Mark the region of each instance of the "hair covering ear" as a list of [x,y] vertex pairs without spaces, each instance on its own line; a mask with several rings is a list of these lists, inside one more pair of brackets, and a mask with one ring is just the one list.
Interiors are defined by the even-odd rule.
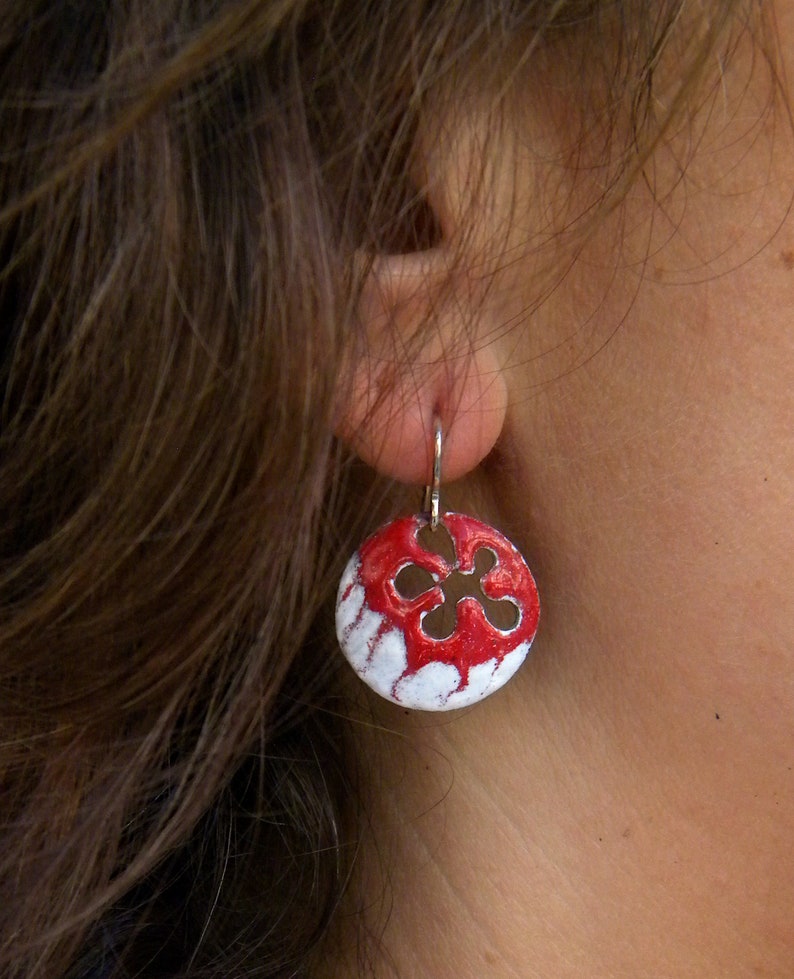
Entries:
[[356,356],[348,386],[342,394],[336,433],[367,463],[385,475],[407,483],[425,483],[432,464],[434,416],[439,416],[445,434],[444,475],[450,482],[474,469],[492,449],[503,427],[507,404],[507,390],[495,344],[486,341],[495,331],[472,329],[469,325],[477,320],[479,300],[449,270],[443,248],[415,254],[380,257],[373,263],[362,291],[358,312],[365,340]]
[[475,468],[492,449],[502,430],[507,409],[507,387],[502,364],[501,323],[488,321],[498,314],[498,304],[484,302],[492,280],[492,264],[486,259],[494,240],[487,226],[474,218],[490,215],[491,174],[486,165],[484,132],[489,131],[478,112],[443,104],[425,112],[417,133],[412,164],[414,183],[430,209],[441,236],[435,248],[403,254],[376,255],[368,265],[358,304],[360,348],[353,354],[352,381],[342,395],[337,432],[365,461],[383,474],[408,483],[426,483],[432,463],[434,416],[438,416],[444,431],[444,479],[456,480]]

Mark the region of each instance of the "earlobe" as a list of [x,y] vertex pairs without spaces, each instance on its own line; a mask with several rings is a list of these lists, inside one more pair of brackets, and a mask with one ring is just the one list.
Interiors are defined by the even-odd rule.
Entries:
[[443,248],[412,254],[379,257],[370,268],[360,297],[359,316],[363,340],[357,352],[346,390],[342,392],[336,433],[367,463],[382,474],[406,483],[426,484],[432,463],[433,418],[438,414],[444,430],[444,481],[453,481],[474,469],[490,453],[503,427],[508,393],[491,329],[477,329],[481,302],[465,284],[458,288]]
[[434,416],[438,415],[444,432],[444,481],[456,480],[476,468],[494,446],[502,430],[507,406],[507,388],[502,359],[510,353],[501,349],[500,304],[492,302],[493,269],[487,258],[495,240],[483,223],[494,212],[481,134],[482,121],[478,114],[427,112],[416,138],[415,183],[440,233],[434,247],[405,254],[380,254],[366,264],[358,307],[359,327],[356,350],[351,352],[351,381],[341,395],[337,432],[366,463],[383,474],[407,483],[426,484],[432,463]]

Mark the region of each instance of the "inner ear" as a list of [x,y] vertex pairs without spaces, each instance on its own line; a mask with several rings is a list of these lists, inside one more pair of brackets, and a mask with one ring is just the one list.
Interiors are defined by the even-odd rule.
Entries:
[[380,255],[399,255],[430,250],[441,245],[443,233],[440,222],[425,194],[408,187],[404,201],[397,204],[392,214],[376,229],[375,252]]

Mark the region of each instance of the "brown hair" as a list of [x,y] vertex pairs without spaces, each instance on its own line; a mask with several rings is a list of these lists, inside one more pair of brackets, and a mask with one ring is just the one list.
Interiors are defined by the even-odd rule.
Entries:
[[[0,779],[0,974],[9,977],[145,975],[298,975],[306,971],[346,883],[352,785],[324,609],[347,544],[341,457],[330,433],[345,355],[356,332],[354,254],[427,248],[439,233],[407,166],[424,99],[455,70],[499,56],[508,41],[518,63],[541,40],[568,38],[592,70],[591,52],[608,50],[602,77],[635,124],[618,169],[647,152],[667,124],[650,113],[654,72],[684,6],[683,0],[471,2],[258,0],[3,1],[0,5],[0,378]],[[724,0],[703,13],[699,43],[685,48],[676,108],[740,4]]]

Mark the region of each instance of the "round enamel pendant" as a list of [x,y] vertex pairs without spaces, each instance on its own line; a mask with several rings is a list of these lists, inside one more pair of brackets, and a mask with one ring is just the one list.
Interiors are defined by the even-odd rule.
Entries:
[[427,515],[408,516],[389,523],[367,539],[349,561],[339,585],[336,613],[337,636],[343,652],[359,676],[380,695],[406,708],[430,711],[467,707],[494,692],[511,678],[526,657],[537,630],[539,611],[538,591],[528,566],[513,544],[493,528],[470,517],[450,512],[441,514],[437,529],[431,531]]

